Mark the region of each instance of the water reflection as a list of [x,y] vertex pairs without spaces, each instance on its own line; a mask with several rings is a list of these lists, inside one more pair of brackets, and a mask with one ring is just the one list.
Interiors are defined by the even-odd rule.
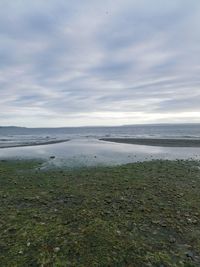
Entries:
[[[114,165],[154,159],[190,159],[188,158],[200,159],[200,148],[182,148],[159,147],[125,144],[106,142],[88,138],[83,138],[81,139],[76,139],[63,143],[39,146],[10,148],[0,149],[0,158],[3,159],[13,158],[28,159],[38,158],[45,159],[48,164],[54,165],[59,167],[64,165],[69,167],[74,166],[85,166],[108,165]],[[51,156],[55,156],[55,158],[50,159]]]

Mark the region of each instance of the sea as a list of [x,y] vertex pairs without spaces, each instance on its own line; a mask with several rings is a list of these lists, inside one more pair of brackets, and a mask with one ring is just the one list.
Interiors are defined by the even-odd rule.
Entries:
[[[113,165],[123,164],[140,161],[159,159],[167,159],[171,160],[178,159],[200,159],[200,148],[188,148],[160,147],[126,144],[113,143],[99,140],[99,139],[109,137],[134,138],[193,139],[200,139],[200,124],[157,124],[155,125],[132,125],[109,127],[76,127],[54,128],[35,128],[13,127],[0,127],[0,159],[31,159],[39,158],[45,161],[44,168],[48,166],[65,167]],[[60,140],[69,140],[67,142],[33,146],[34,144],[54,142]]]

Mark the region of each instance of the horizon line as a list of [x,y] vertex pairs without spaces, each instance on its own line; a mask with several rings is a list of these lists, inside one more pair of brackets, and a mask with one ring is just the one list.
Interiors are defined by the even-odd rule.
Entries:
[[18,128],[35,129],[47,129],[51,128],[52,129],[69,128],[95,128],[108,127],[110,128],[115,127],[119,127],[136,126],[147,126],[168,125],[200,125],[200,122],[174,122],[170,123],[170,122],[168,123],[143,123],[129,124],[111,125],[99,125],[91,126],[93,125],[77,126],[61,126],[55,127],[51,126],[45,127],[32,127],[22,126],[10,125],[4,126],[6,125],[0,125],[0,128]]

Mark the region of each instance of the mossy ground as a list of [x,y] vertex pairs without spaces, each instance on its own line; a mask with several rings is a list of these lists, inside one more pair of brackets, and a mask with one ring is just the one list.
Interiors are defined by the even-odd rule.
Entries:
[[17,267],[40,266],[47,267],[78,266],[90,267],[97,266],[131,267],[154,266],[200,266],[200,177],[199,162],[189,161],[156,161],[130,164],[116,167],[107,167],[70,170],[58,170],[58,169],[43,171],[37,169],[41,163],[37,161],[6,161],[0,163],[0,267]]

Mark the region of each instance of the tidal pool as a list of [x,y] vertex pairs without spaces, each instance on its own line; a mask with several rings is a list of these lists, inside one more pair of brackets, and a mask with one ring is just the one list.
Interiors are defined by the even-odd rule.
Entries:
[[0,150],[0,159],[42,159],[46,161],[45,165],[50,165],[60,167],[64,166],[68,167],[85,166],[114,165],[129,163],[139,161],[144,161],[156,159],[167,159],[171,160],[178,159],[200,159],[200,148],[168,147],[161,147],[114,143],[102,141],[97,139],[87,138],[82,138],[80,139],[73,139],[67,142],[47,145],[42,145],[26,147],[5,148]]

